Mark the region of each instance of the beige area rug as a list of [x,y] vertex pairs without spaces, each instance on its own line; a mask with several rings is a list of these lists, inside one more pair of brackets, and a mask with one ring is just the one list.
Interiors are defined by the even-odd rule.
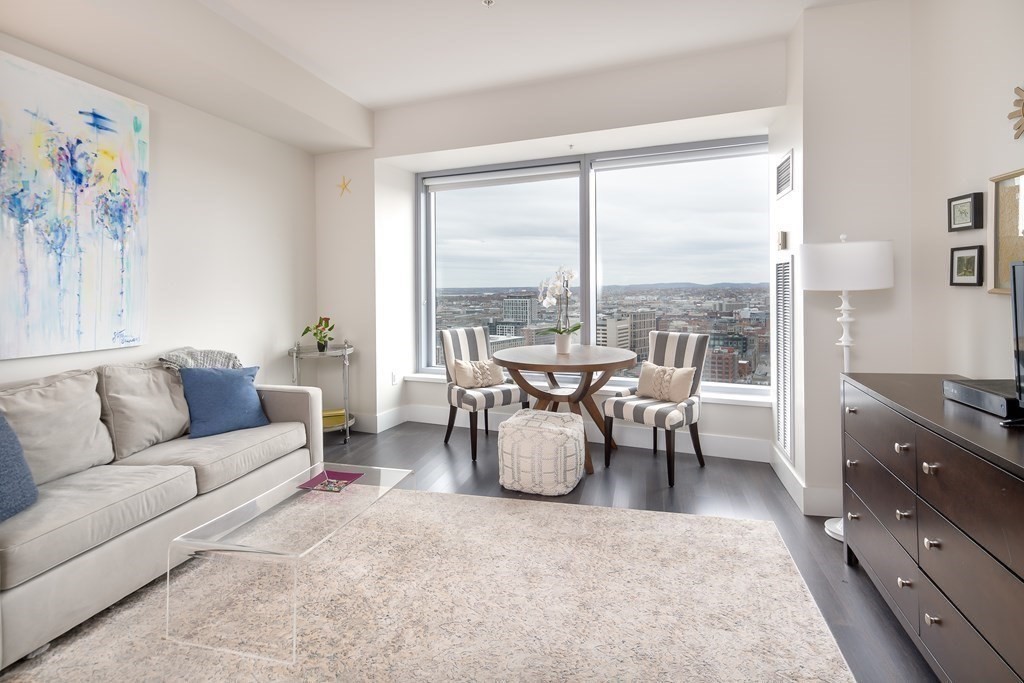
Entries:
[[[1,681],[253,681],[411,681],[420,680],[853,681],[852,676],[773,523],[540,502],[395,490],[310,556],[302,590],[308,602],[299,612],[297,664],[282,665],[164,641],[165,585],[156,581],[56,641],[48,653],[10,668]],[[185,582],[204,562],[192,561],[173,574],[171,582]],[[245,586],[221,586],[223,594],[247,600]]]

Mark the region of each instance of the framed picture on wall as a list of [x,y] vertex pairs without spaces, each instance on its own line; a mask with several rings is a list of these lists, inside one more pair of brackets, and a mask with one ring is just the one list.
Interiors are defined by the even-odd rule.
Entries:
[[979,245],[955,248],[951,249],[950,264],[950,286],[981,286],[983,282],[983,247]]
[[948,199],[948,232],[983,228],[983,193],[977,192]]

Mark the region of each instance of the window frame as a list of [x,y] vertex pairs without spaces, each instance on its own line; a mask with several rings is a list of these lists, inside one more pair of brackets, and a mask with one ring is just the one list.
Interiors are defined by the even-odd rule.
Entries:
[[[756,135],[638,148],[634,148],[423,172],[415,175],[416,191],[417,315],[416,326],[417,372],[428,375],[444,374],[444,366],[434,365],[436,322],[434,222],[435,218],[434,193],[428,184],[432,179],[450,178],[474,175],[528,170],[579,163],[579,214],[580,314],[585,323],[580,331],[582,344],[591,344],[596,337],[597,283],[596,222],[595,217],[596,195],[593,190],[597,173],[604,169],[661,165],[699,160],[768,153],[768,135]],[[774,371],[769,385],[751,385],[711,382],[702,382],[702,395],[754,400],[769,399],[774,386]],[[636,386],[637,377],[614,377],[607,386],[611,388]],[[770,255],[766,265],[770,290],[773,263]],[[771,178],[765,177],[766,188],[771,182]]]

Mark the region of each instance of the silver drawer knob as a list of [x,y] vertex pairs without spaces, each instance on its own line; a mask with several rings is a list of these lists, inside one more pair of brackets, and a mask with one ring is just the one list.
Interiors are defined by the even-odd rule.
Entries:
[[925,612],[924,617],[925,623],[930,626],[931,625],[936,625],[941,624],[941,618],[937,616],[932,616]]
[[941,466],[937,463],[931,463],[923,462],[922,465],[922,470],[924,474],[934,475]]
[[933,540],[925,537],[922,543],[926,549],[936,549],[941,548],[941,540]]
[[857,465],[860,462],[857,460],[847,459],[846,462],[846,466],[847,468],[851,468]]
[[904,511],[897,509],[895,514],[897,520],[901,520],[905,518],[908,518],[912,516],[912,510]]
[[911,587],[913,583],[911,580],[905,580],[900,577],[897,577],[897,584],[899,588]]
[[860,515],[856,513],[850,512],[846,514],[849,521],[853,521],[860,518]]
[[849,406],[845,408],[845,410],[847,414],[856,414],[859,410],[855,407]]
[[910,443],[901,444],[897,441],[894,445],[894,451],[897,453],[901,453],[906,452],[910,450]]

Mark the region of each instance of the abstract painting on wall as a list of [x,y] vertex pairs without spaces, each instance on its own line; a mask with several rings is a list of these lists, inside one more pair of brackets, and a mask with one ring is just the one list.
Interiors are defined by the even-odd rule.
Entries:
[[149,129],[148,110],[144,105],[0,51],[0,359],[67,353],[142,344],[147,312],[147,209]]

